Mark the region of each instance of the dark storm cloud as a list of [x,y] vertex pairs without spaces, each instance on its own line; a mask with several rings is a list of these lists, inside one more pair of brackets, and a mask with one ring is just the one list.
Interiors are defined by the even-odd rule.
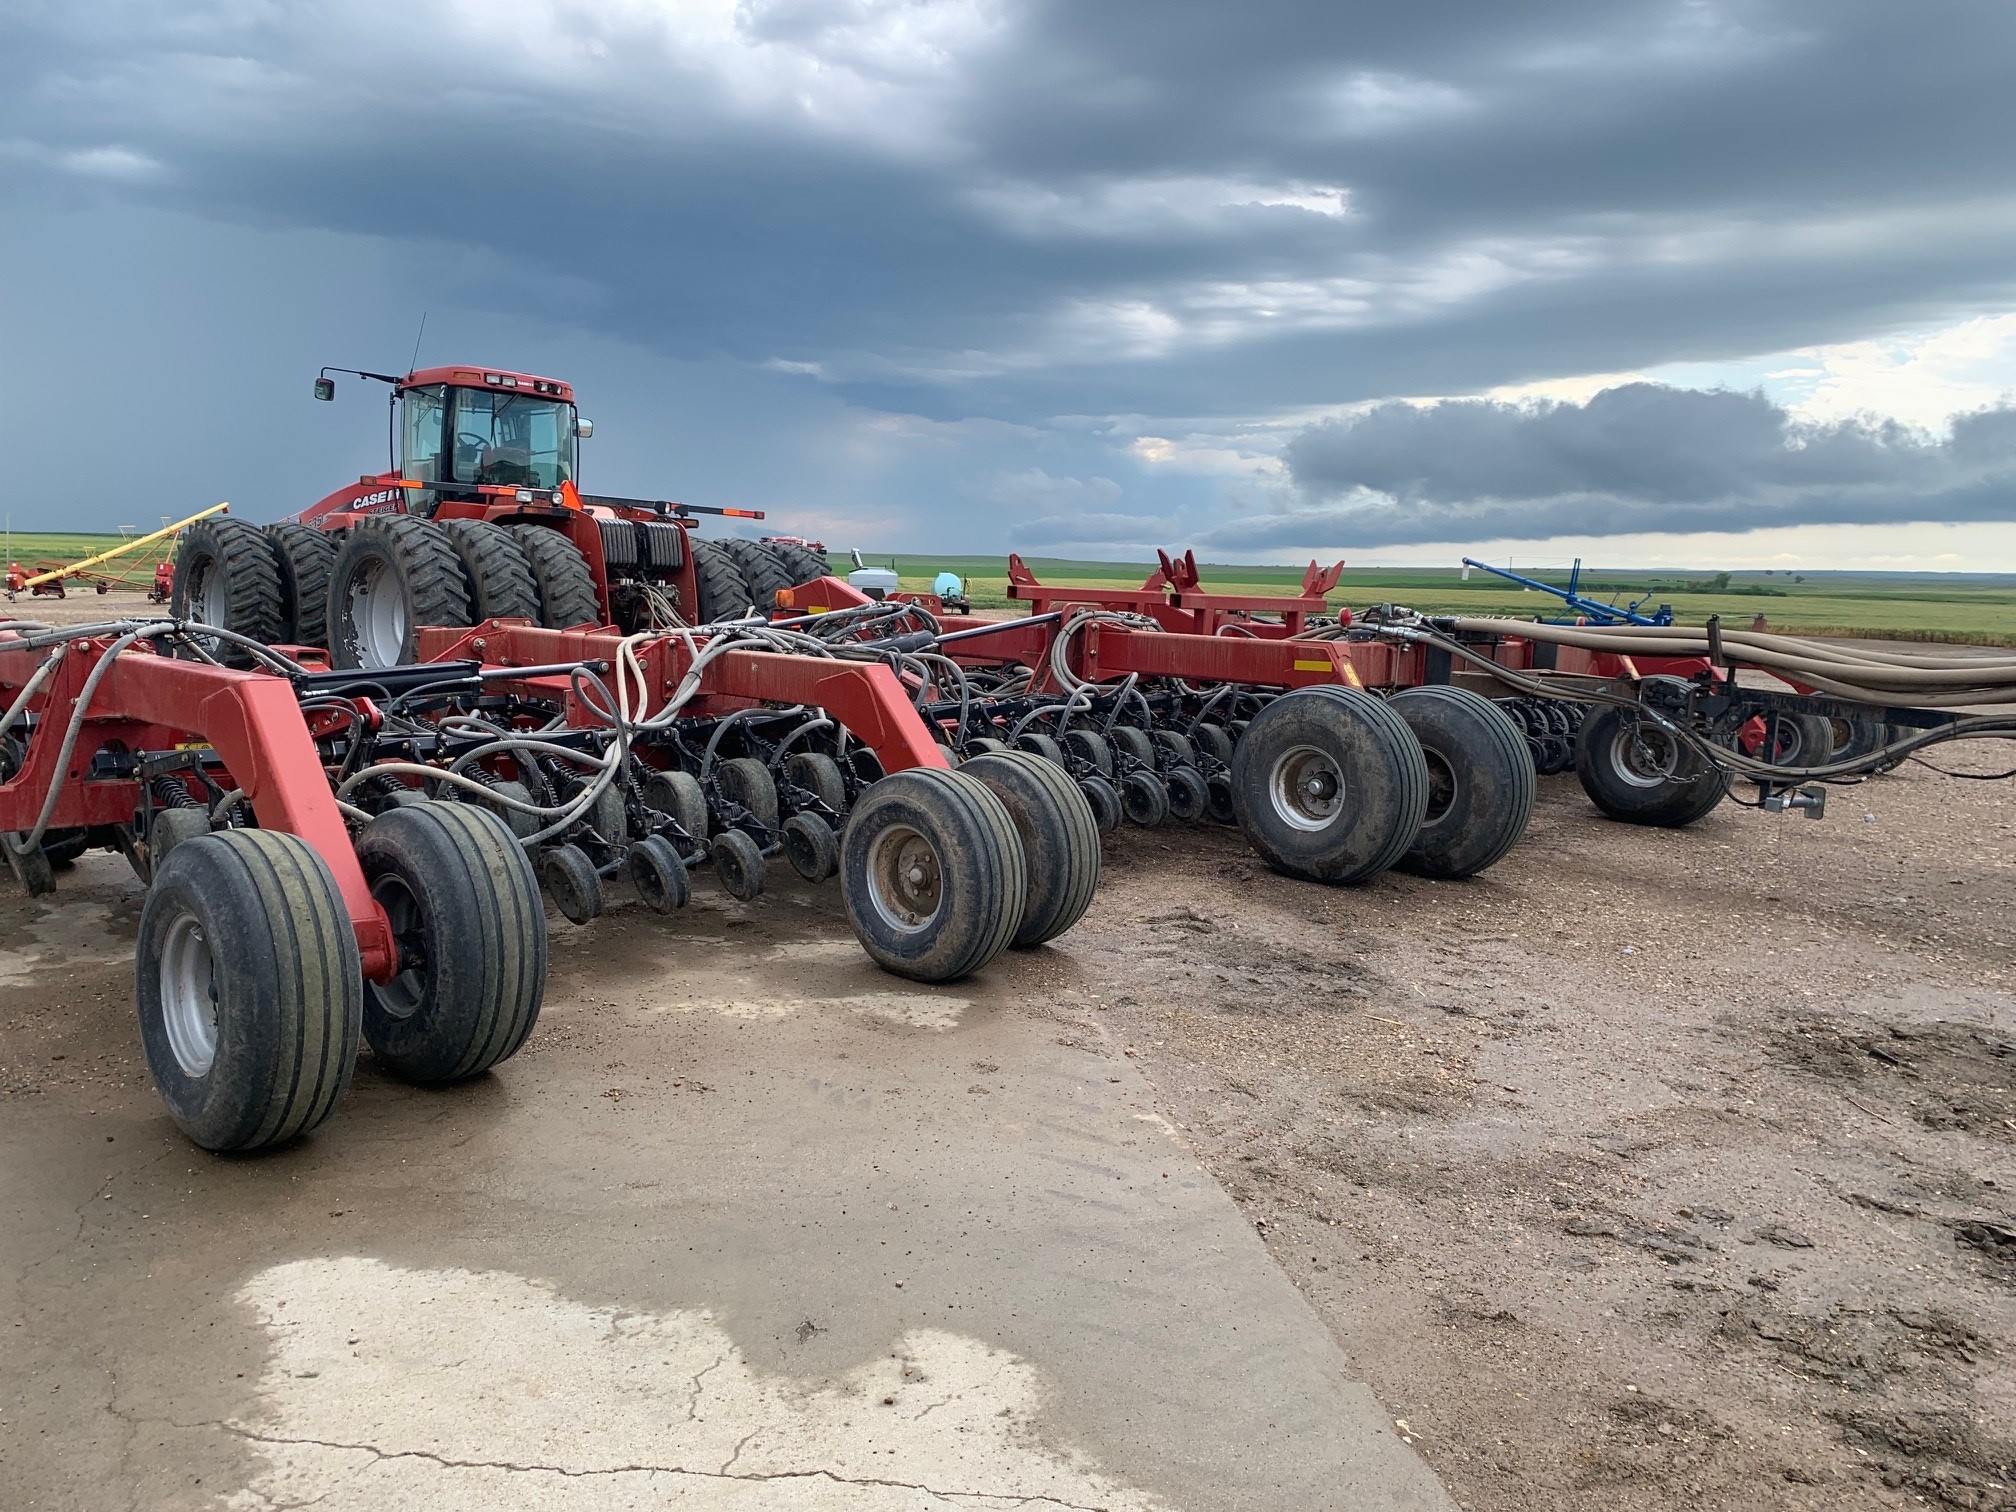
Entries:
[[[398,250],[395,288],[418,309],[454,303],[591,333],[664,358],[756,366],[860,408],[1039,425],[1056,414],[1233,417],[1836,341],[2016,301],[2016,90],[2007,88],[2016,6],[1951,0],[1416,0],[1409,5],[1165,0],[1139,5],[957,0],[746,0],[738,6],[615,0],[348,0],[339,6],[255,0],[19,0],[0,9],[0,205],[38,211],[166,209],[234,227],[375,237]],[[1166,480],[1088,455],[1082,476],[1116,479],[1123,516],[1167,505]]]
[[1306,495],[1324,502],[1241,525],[1236,540],[1274,547],[1308,541],[1361,546],[1515,537],[1746,530],[1817,523],[2016,520],[2016,410],[1998,409],[1955,419],[1950,438],[1936,441],[1887,421],[1801,424],[1761,395],[1683,390],[1640,382],[1603,391],[1584,404],[1517,405],[1487,401],[1448,401],[1426,407],[1396,402],[1304,431],[1285,450],[1291,473]]

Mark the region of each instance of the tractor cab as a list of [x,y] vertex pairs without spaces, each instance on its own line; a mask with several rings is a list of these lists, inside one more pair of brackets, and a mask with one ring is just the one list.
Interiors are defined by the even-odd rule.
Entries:
[[399,474],[416,482],[556,489],[577,477],[577,439],[591,430],[577,415],[569,384],[524,374],[462,368],[435,368],[410,373],[395,386]]

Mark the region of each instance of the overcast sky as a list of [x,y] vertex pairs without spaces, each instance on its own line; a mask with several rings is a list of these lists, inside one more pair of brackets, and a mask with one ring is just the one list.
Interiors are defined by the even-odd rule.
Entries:
[[1126,557],[1193,543],[1215,558],[1448,562],[1463,551],[1647,565],[2016,568],[2016,7],[1996,0],[1426,0],[1392,3],[898,3],[869,0],[0,0],[0,504],[18,530],[148,523],[222,497],[255,519],[279,518],[384,461],[383,391],[347,384],[333,407],[308,398],[319,364],[403,369],[424,312],[423,362],[474,361],[567,377],[598,427],[583,469],[592,488],[772,510],[774,524],[848,547]]

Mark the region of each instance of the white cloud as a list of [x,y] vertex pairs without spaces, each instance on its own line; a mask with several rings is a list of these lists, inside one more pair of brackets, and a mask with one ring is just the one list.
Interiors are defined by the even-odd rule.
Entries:
[[1291,211],[1340,220],[1350,213],[1350,192],[1339,185],[1298,180],[1267,181],[1199,175],[1152,175],[1059,186],[1024,180],[1005,180],[973,187],[967,194],[971,203],[1006,228],[1025,236],[1069,235],[1140,240],[1177,228],[1195,229],[1231,224],[1234,218],[1257,211]]
[[1088,479],[1071,476],[1054,476],[1040,467],[1026,469],[1000,473],[976,489],[977,496],[990,503],[1026,511],[1091,510],[1102,509],[1118,500],[1123,491],[1118,483],[1100,475]]
[[1801,349],[1788,354],[1796,363],[1770,375],[1801,417],[1827,421],[1868,413],[1891,417],[1925,430],[1942,431],[1952,416],[2007,402],[2016,391],[2016,313],[1975,317],[1928,332]]

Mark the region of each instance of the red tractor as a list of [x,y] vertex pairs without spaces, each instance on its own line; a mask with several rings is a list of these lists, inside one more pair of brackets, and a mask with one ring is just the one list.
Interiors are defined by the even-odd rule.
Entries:
[[761,520],[762,512],[585,494],[578,489],[577,442],[592,434],[592,424],[578,417],[570,384],[529,374],[455,364],[394,375],[325,367],[315,381],[315,398],[333,400],[337,372],[390,385],[391,467],[330,494],[290,519],[263,528],[232,518],[208,518],[182,532],[173,580],[173,612],[268,643],[326,647],[336,667],[390,667],[417,661],[420,626],[465,627],[493,618],[522,618],[552,629],[613,625],[625,631],[716,621],[774,607],[776,591],[814,580],[828,571],[823,555],[802,545],[695,538],[691,530],[696,513]]

